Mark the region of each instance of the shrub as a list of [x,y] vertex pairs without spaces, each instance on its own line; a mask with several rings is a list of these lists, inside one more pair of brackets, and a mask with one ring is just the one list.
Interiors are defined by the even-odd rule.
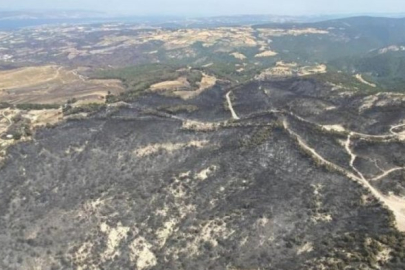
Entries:
[[23,104],[17,104],[16,107],[17,109],[24,110],[38,110],[55,109],[59,109],[60,107],[60,105],[56,104],[34,104],[27,103]]
[[105,108],[106,107],[105,104],[94,103],[90,103],[88,104],[87,104],[75,107],[68,105],[63,108],[63,112],[65,116],[74,114],[83,113],[94,113],[99,111]]
[[0,109],[4,109],[12,107],[12,104],[5,102],[0,102]]

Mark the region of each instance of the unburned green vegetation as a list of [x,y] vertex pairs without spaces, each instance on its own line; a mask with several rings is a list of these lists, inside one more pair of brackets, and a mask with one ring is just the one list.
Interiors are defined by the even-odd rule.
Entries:
[[68,105],[67,105],[63,107],[63,114],[66,116],[81,113],[86,113],[90,114],[95,113],[106,107],[106,105],[104,104],[94,103],[90,103],[88,104],[83,105],[72,107],[74,106]]
[[93,76],[94,78],[103,79],[117,79],[121,80],[126,88],[126,91],[117,96],[109,94],[106,98],[107,103],[113,103],[119,101],[131,101],[155,84],[160,82],[176,80],[180,77],[186,77],[191,87],[197,88],[202,78],[202,74],[200,70],[185,68],[177,65],[155,64],[144,65],[115,69],[104,70],[96,72]]
[[43,110],[54,109],[58,109],[62,106],[58,104],[35,104],[25,103],[23,104],[19,104],[15,105],[16,108],[22,110]]
[[382,89],[378,87],[373,87],[369,85],[365,84],[361,82],[353,76],[347,73],[334,71],[330,71],[326,73],[311,75],[310,78],[313,78],[319,82],[329,85],[339,91],[350,91],[359,94],[372,94],[380,92]]
[[401,92],[405,91],[404,83],[405,84],[405,51],[389,51],[382,53],[374,52],[355,57],[341,59],[331,62],[332,65],[341,69],[347,72],[355,72],[365,74],[370,78],[368,80],[376,82],[382,89],[378,90]]
[[130,67],[121,68],[117,69],[111,69],[99,71],[94,74],[93,78],[104,79],[117,79],[121,80],[127,89],[127,91],[135,92],[142,91],[148,89],[152,85],[159,82],[169,80],[173,80],[179,77],[179,73],[176,71],[180,68],[178,67],[161,64],[148,64],[146,65],[142,65]]

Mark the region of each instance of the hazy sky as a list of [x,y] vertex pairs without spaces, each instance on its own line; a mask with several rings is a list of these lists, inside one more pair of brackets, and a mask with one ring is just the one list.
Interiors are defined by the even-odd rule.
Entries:
[[199,15],[223,15],[246,14],[269,14],[292,15],[315,14],[360,13],[401,13],[405,12],[405,0],[0,0],[0,9],[71,9],[90,10],[141,15],[188,15],[192,16]]

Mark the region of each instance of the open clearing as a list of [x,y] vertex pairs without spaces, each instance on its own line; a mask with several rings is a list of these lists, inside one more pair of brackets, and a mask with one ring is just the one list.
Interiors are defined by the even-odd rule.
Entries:
[[0,89],[9,89],[27,87],[34,85],[43,83],[57,79],[60,75],[61,67],[53,66],[45,66],[41,67],[30,67],[22,68],[14,70],[2,71],[0,73]]
[[297,76],[306,76],[325,73],[327,72],[327,66],[323,64],[310,66],[300,66],[296,63],[287,63],[280,61],[273,67],[262,71],[260,75],[256,76],[256,79],[260,80],[264,80],[274,78],[286,77]]
[[241,60],[245,60],[247,57],[244,55],[240,53],[236,52],[229,54],[237,59]]
[[174,91],[173,94],[185,100],[193,98],[199,95],[204,91],[212,87],[216,84],[217,80],[218,79],[214,76],[208,75],[204,73],[203,72],[203,76],[200,83],[199,82],[199,87],[197,90],[191,91]]
[[261,37],[282,36],[298,36],[302,35],[315,34],[322,35],[329,34],[329,31],[313,28],[292,29],[287,29],[267,28],[262,28],[264,29],[259,29],[260,35]]
[[0,71],[0,100],[14,104],[29,103],[34,103],[47,104],[56,103],[61,104],[72,98],[76,98],[79,100],[89,102],[102,102],[109,91],[114,95],[125,90],[120,81],[116,80],[88,80],[85,76],[78,74],[85,69],[73,70],[69,70],[59,66],[49,65],[50,66],[29,67],[5,71]]
[[277,55],[278,53],[273,51],[267,50],[269,51],[265,51],[261,53],[255,55],[256,58],[267,57],[271,57]]
[[155,84],[150,87],[152,91],[169,90],[175,91],[176,90],[180,90],[185,88],[189,88],[190,86],[189,82],[188,82],[186,77],[181,77],[176,80],[170,81],[166,81],[158,83]]
[[364,79],[361,74],[356,74],[355,77],[356,79],[364,84],[365,84],[374,88],[378,86],[377,85],[369,82]]

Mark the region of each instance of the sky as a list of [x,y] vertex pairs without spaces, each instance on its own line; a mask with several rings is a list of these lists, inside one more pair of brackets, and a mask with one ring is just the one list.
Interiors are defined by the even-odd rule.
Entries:
[[118,14],[143,15],[179,15],[183,16],[214,15],[260,14],[289,15],[355,14],[380,13],[405,13],[405,0],[0,0],[0,9],[13,10],[23,9],[36,10],[41,10],[45,9],[52,10],[90,10]]

